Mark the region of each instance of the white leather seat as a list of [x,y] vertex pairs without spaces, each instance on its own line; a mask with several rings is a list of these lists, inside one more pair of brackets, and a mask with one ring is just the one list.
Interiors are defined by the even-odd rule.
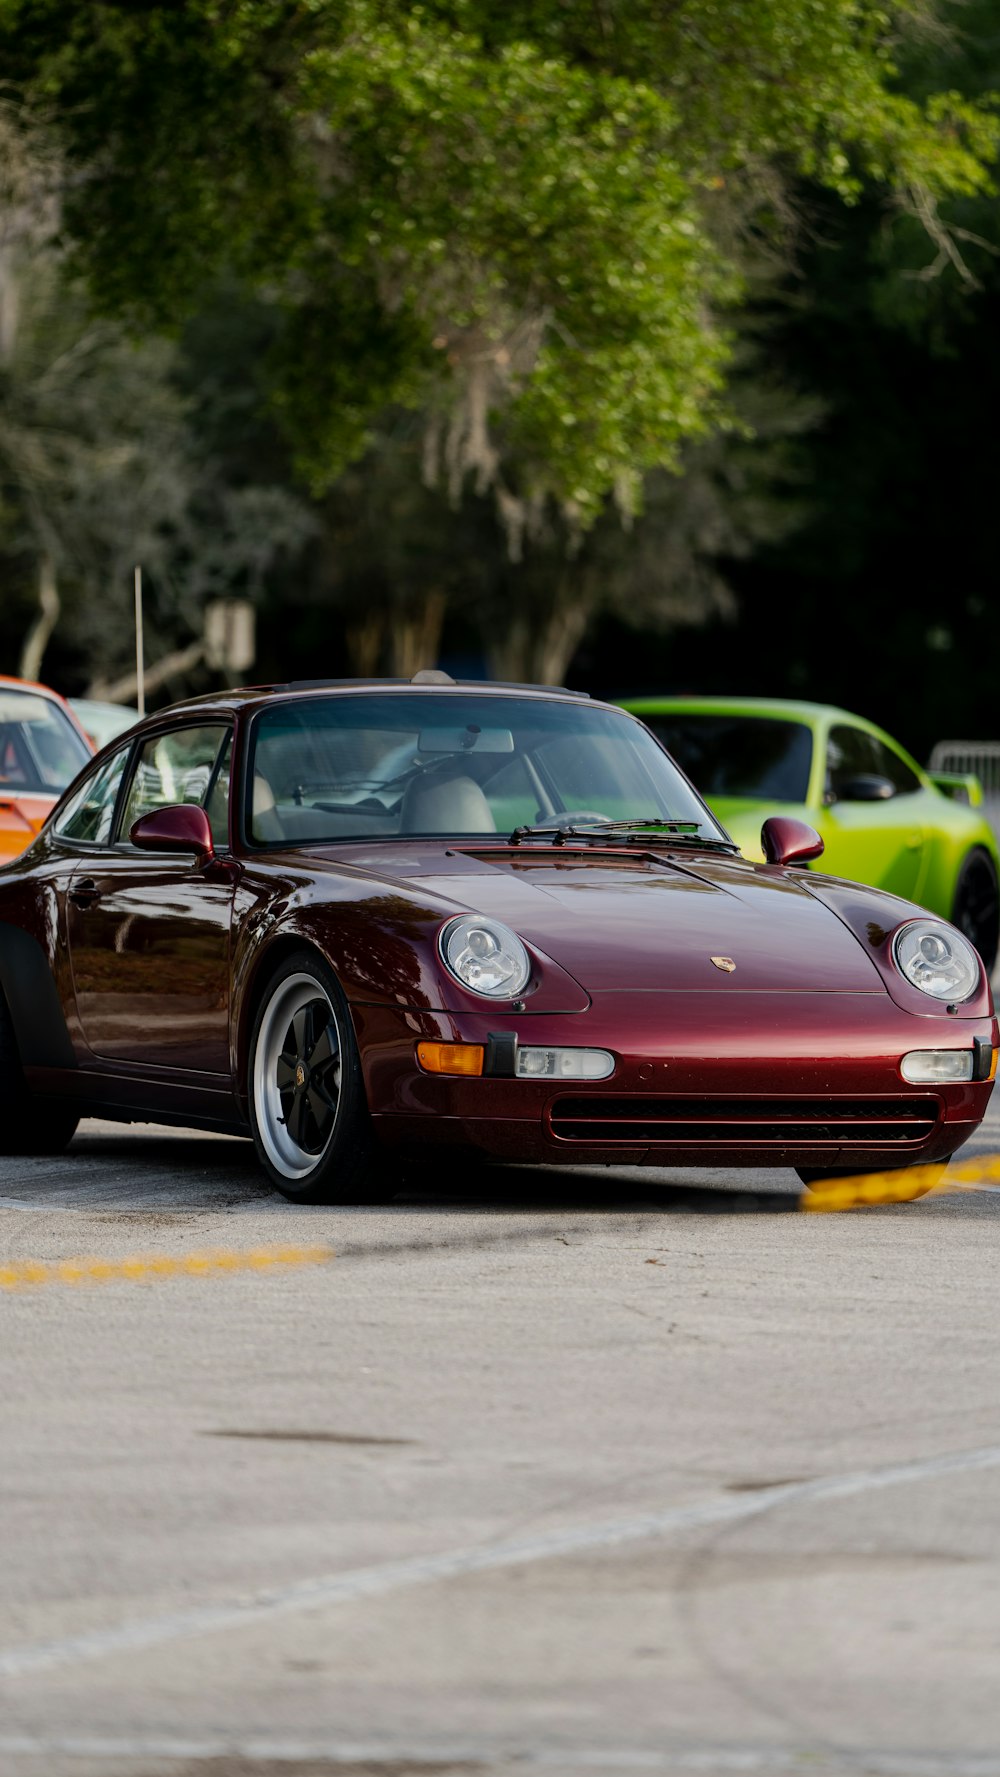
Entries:
[[282,840],[286,836],[276,809],[274,796],[270,783],[262,774],[255,772],[253,786],[252,811],[252,826],[254,835],[259,839],[266,841]]
[[496,831],[496,825],[487,800],[480,786],[470,777],[463,775],[451,778],[425,777],[412,780],[404,793],[400,816],[400,832],[415,834],[464,834]]

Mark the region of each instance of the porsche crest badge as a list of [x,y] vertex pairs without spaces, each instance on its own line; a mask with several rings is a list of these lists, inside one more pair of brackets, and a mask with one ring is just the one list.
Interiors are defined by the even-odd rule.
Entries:
[[736,965],[733,959],[725,956],[712,955],[711,962],[720,970],[727,973],[732,973],[735,969]]

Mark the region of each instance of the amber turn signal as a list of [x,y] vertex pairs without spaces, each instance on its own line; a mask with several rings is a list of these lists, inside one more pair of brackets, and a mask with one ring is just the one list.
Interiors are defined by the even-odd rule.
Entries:
[[417,1058],[422,1068],[430,1073],[475,1077],[483,1074],[485,1049],[482,1045],[433,1042],[425,1041],[417,1044]]

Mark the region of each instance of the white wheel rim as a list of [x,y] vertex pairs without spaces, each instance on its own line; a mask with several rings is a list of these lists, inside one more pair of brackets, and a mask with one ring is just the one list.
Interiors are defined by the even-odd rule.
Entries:
[[302,972],[284,979],[272,994],[261,1021],[253,1061],[253,1096],[259,1137],[269,1159],[277,1171],[290,1181],[303,1179],[316,1170],[330,1148],[339,1115],[341,1079],[341,1046],[338,1022],[328,992],[314,976]]

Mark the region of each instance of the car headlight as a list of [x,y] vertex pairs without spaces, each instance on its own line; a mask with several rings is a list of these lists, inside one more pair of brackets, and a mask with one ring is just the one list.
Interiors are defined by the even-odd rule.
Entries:
[[440,944],[441,955],[449,971],[464,986],[476,993],[495,998],[513,998],[520,994],[529,980],[531,966],[525,946],[509,928],[490,918],[462,917],[451,921],[441,933]]
[[910,922],[898,931],[893,942],[893,956],[899,970],[912,985],[935,999],[958,1003],[968,998],[978,984],[980,969],[978,956],[969,943],[955,931],[930,919]]

